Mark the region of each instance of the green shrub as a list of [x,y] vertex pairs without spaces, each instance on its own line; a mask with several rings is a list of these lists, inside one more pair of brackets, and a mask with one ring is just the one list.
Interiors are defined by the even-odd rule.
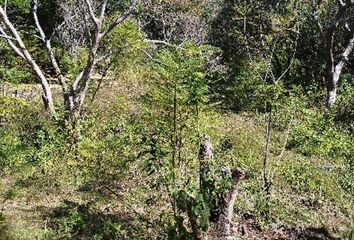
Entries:
[[2,79],[2,81],[12,83],[18,84],[19,83],[26,83],[31,81],[33,77],[29,70],[23,70],[22,68],[14,67],[9,67],[1,66],[0,64],[0,79]]
[[349,75],[343,75],[339,89],[339,93],[338,98],[337,105],[334,111],[335,111],[335,120],[340,123],[342,124],[342,126],[352,131],[354,130],[354,91],[353,78],[352,76],[348,74]]
[[335,124],[333,113],[326,111],[318,111],[309,109],[307,110],[303,109],[301,114],[296,121],[290,140],[289,145],[296,148],[297,150],[306,155],[316,155],[335,158],[342,157],[351,149],[348,133]]

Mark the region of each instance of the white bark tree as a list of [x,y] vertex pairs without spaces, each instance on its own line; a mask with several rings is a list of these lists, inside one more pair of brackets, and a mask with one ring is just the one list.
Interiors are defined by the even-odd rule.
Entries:
[[[317,0],[313,13],[313,16],[316,21],[321,34],[324,45],[324,49],[326,66],[326,77],[325,75],[327,86],[327,101],[326,103],[328,108],[332,108],[336,102],[337,94],[337,89],[342,72],[345,65],[348,62],[350,54],[353,52],[354,44],[354,31],[348,22],[348,13],[354,6],[354,0],[336,0],[337,8],[335,14],[331,20],[327,27],[323,27],[321,23],[318,15],[320,7],[322,0]],[[336,33],[339,27],[342,22],[344,23],[344,29],[350,34],[350,38],[348,40],[345,44],[339,57],[336,57],[334,53],[335,49],[335,39]]]
[[[38,0],[32,0],[31,9],[36,29],[42,42],[48,53],[49,59],[54,71],[55,75],[50,77],[56,78],[63,91],[63,97],[69,120],[74,120],[79,117],[89,88],[91,84],[93,72],[97,64],[105,56],[100,56],[99,51],[101,44],[108,34],[129,17],[135,9],[137,4],[138,0],[131,0],[129,8],[119,16],[112,19],[106,16],[108,0],[93,2],[95,0],[82,0],[81,7],[86,10],[91,21],[90,38],[90,42],[88,46],[89,55],[86,63],[81,72],[73,79],[68,79],[64,74],[58,61],[52,46],[51,40],[52,36],[47,36],[43,30],[39,20],[37,12],[38,6]],[[19,56],[27,62],[39,79],[43,90],[43,98],[45,106],[53,118],[57,116],[53,96],[48,78],[31,54],[28,49],[15,25],[10,20],[6,10],[6,0],[0,7],[0,37],[5,39],[9,46]]]

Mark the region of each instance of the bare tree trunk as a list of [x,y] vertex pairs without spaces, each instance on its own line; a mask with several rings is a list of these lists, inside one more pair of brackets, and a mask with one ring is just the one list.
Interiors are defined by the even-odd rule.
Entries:
[[329,109],[333,108],[334,105],[336,101],[337,95],[337,85],[339,78],[338,72],[335,77],[333,74],[328,74],[327,77],[327,108]]
[[[223,240],[229,239],[231,232],[231,224],[234,213],[233,208],[236,200],[239,181],[243,178],[244,174],[243,172],[237,169],[232,171],[227,167],[223,171],[222,175],[225,180],[231,179],[231,189],[215,200],[210,207],[211,221],[216,222],[217,230],[219,238]],[[213,180],[208,179],[208,173],[210,170],[210,161],[213,157],[213,149],[210,137],[211,136],[205,135],[204,139],[201,144],[199,151],[200,169],[200,191],[203,195],[204,199],[213,199],[209,196],[213,191],[215,186]],[[192,227],[193,233],[195,239],[200,239],[202,235],[199,224],[198,220],[193,215],[189,214],[189,219]]]
[[270,140],[271,136],[272,112],[271,110],[268,114],[268,119],[266,114],[266,130],[265,141],[266,139],[265,146],[263,162],[262,170],[263,186],[264,193],[267,205],[270,199],[271,189],[271,180],[269,177],[267,169],[268,167],[269,156]]
[[[37,14],[38,0],[32,0],[31,5],[35,26],[39,34],[39,38],[43,41],[48,53],[50,61],[56,75],[52,78],[58,79],[63,91],[62,95],[67,112],[67,121],[75,121],[74,127],[79,119],[81,110],[84,104],[87,93],[91,83],[91,76],[97,63],[100,61],[99,50],[102,40],[118,25],[128,18],[135,9],[138,0],[132,0],[128,10],[112,20],[110,23],[104,24],[105,20],[106,7],[109,0],[103,0],[100,4],[99,9],[95,9],[91,0],[84,0],[91,19],[95,26],[92,32],[91,44],[88,48],[89,52],[89,57],[87,62],[83,69],[74,80],[73,85],[68,83],[60,68],[51,45],[51,37],[46,36],[40,24]],[[0,37],[5,39],[10,47],[14,50],[16,54],[29,63],[32,69],[36,74],[40,80],[43,91],[43,99],[45,107],[55,119],[56,114],[51,90],[49,82],[40,68],[27,49],[18,32],[7,16],[6,7],[7,1],[0,6]]]
[[231,235],[231,226],[232,220],[234,213],[234,205],[236,200],[238,187],[239,185],[240,180],[244,177],[244,173],[238,169],[234,169],[232,173],[232,184],[231,189],[229,192],[225,193],[223,198],[222,200],[221,211],[219,217],[218,224],[218,228],[219,236],[221,240],[226,240],[230,239]]
[[201,144],[199,151],[199,161],[200,167],[199,171],[200,179],[200,190],[202,193],[205,189],[206,190],[204,185],[206,180],[207,174],[209,170],[209,162],[213,157],[213,148],[210,137],[209,135],[205,135],[204,138],[203,142]]
[[[348,19],[345,17],[349,9],[354,6],[354,1],[350,0],[346,1],[337,1],[338,7],[336,12],[333,18],[330,23],[326,29],[323,28],[319,20],[318,14],[322,0],[318,0],[316,4],[312,14],[317,24],[321,34],[324,45],[326,68],[326,74],[325,78],[327,83],[327,97],[326,104],[329,109],[333,107],[336,101],[337,95],[337,88],[339,81],[343,68],[348,60],[349,60],[349,56],[353,50],[354,44],[354,37],[353,30],[349,29]],[[337,64],[334,54],[334,46],[335,34],[338,28],[341,21],[344,21],[344,27],[349,33],[353,34],[346,47],[340,57]]]
[[[6,12],[2,6],[0,6],[0,18],[4,24],[9,30],[14,37],[7,35],[3,28],[0,25],[0,32],[5,36],[10,47],[12,47],[16,53],[24,59],[29,63],[33,70],[39,78],[43,91],[43,99],[45,107],[49,110],[51,116],[55,118],[56,114],[51,89],[49,83],[47,79],[44,75],[42,71],[30,54],[16,29],[10,21],[7,16]],[[14,44],[17,43],[18,47]]]
[[354,47],[354,33],[348,44],[341,57],[341,59],[338,64],[334,67],[331,64],[330,68],[332,69],[328,72],[327,79],[327,95],[328,93],[327,100],[327,107],[331,109],[334,105],[336,101],[337,95],[337,88],[339,81],[343,68],[348,60],[349,60],[349,56],[352,52]]

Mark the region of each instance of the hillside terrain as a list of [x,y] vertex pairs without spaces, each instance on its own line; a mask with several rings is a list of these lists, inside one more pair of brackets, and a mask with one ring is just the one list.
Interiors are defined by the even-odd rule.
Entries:
[[230,240],[234,239],[287,240],[354,240],[354,1],[281,0],[119,0],[0,0],[0,240],[155,240]]
[[[166,239],[164,227],[160,214],[169,208],[163,188],[159,191],[154,190],[157,179],[156,173],[151,173],[141,155],[142,149],[134,142],[122,139],[117,135],[123,133],[124,138],[141,138],[130,125],[145,115],[144,97],[149,90],[148,84],[120,80],[121,84],[107,83],[102,87],[100,101],[94,102],[92,109],[100,109],[95,113],[95,119],[89,119],[87,125],[96,124],[96,128],[84,134],[78,150],[82,155],[78,162],[72,162],[68,155],[60,155],[60,149],[47,149],[39,150],[38,157],[44,154],[46,161],[42,163],[36,162],[29,165],[19,159],[17,170],[11,170],[11,174],[4,173],[1,182],[1,228],[2,239],[147,239]],[[261,175],[265,141],[265,124],[261,114],[235,113],[222,111],[214,107],[208,110],[207,126],[212,135],[215,156],[212,163],[216,166],[228,165],[243,169],[246,173],[238,191],[232,227],[233,235],[238,239],[344,239],[347,233],[351,231],[350,208],[350,196],[343,191],[340,186],[342,163],[331,157],[325,157],[320,154],[302,153],[304,146],[291,147],[294,142],[292,135],[303,127],[300,119],[291,126],[290,136],[285,149],[283,149],[288,129],[276,130],[272,133],[269,168],[275,170],[271,196],[267,205],[263,196]],[[40,101],[40,95],[36,95],[30,100],[25,100],[26,93],[11,100],[25,104]],[[30,92],[37,88],[26,85],[16,92]],[[122,150],[117,143],[111,147],[112,141],[128,141]],[[111,159],[96,158],[103,152],[108,155],[113,155]],[[209,239],[215,239],[212,226],[209,231]],[[68,151],[67,147],[63,145],[63,151]],[[99,171],[104,171],[105,175],[99,175]],[[94,160],[91,154],[98,154]],[[185,174],[193,174],[187,169]],[[115,156],[128,159],[117,159]],[[158,121],[154,116],[153,122]],[[91,171],[95,172],[93,177]]]

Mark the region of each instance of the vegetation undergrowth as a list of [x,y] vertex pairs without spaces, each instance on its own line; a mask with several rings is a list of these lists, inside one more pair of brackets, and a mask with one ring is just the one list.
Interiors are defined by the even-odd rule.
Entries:
[[[354,110],[353,59],[348,55],[351,45],[350,26],[354,4],[349,1],[272,1],[165,1],[30,1],[0,1],[0,240],[35,239],[167,239],[176,240],[197,239],[354,239]],[[316,29],[341,16],[332,43],[320,38],[331,28]]]

